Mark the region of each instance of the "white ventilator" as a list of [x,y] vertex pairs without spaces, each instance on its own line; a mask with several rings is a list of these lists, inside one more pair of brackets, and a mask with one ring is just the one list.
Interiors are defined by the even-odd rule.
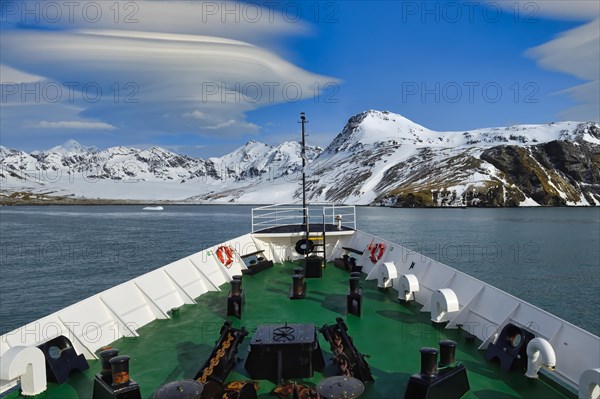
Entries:
[[414,293],[419,291],[419,283],[417,277],[413,274],[407,274],[405,275],[401,275],[399,279],[399,285],[398,289],[399,295],[399,299],[406,301],[415,300]]
[[336,215],[335,220],[336,222],[337,230],[341,230],[342,228],[342,216],[340,215]]
[[43,353],[39,348],[32,346],[15,346],[4,353],[0,359],[0,379],[7,381],[15,380],[20,378],[21,384],[21,394],[24,396],[33,396],[38,395],[45,391],[47,387],[45,358]]
[[600,399],[600,368],[593,369],[589,369],[583,372],[580,377],[579,382],[579,399]]
[[550,370],[555,370],[556,366],[556,356],[554,350],[548,341],[542,338],[534,338],[528,343],[527,347],[528,367],[525,376],[529,378],[538,378],[538,371],[543,366]]
[[432,293],[431,306],[431,320],[435,323],[443,323],[448,321],[448,315],[459,311],[459,302],[457,297],[453,290],[448,288],[444,288],[435,291]]
[[396,268],[394,262],[385,262],[379,267],[378,280],[378,288],[389,288],[393,286],[392,281],[398,277]]

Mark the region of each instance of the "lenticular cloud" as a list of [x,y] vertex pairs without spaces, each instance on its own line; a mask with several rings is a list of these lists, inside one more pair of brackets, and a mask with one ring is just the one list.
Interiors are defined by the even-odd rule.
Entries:
[[[64,106],[78,110],[78,115],[85,120],[100,121],[118,129],[151,127],[157,131],[233,134],[258,132],[259,127],[246,121],[245,112],[273,104],[301,101],[317,94],[320,89],[337,80],[303,70],[263,46],[269,33],[279,34],[306,31],[304,24],[285,24],[275,18],[254,23],[216,18],[208,20],[202,12],[202,3],[182,3],[174,8],[163,2],[141,3],[136,24],[119,24],[117,29],[105,19],[92,25],[81,18],[44,27],[22,25],[5,28],[2,33],[3,64],[18,71],[42,77],[39,90],[44,95],[44,85],[54,85],[45,91],[52,93],[55,107]],[[26,105],[32,102],[31,98],[19,98],[15,94],[13,104]],[[40,115],[40,121],[52,120],[51,115]],[[51,102],[44,98],[34,98],[35,102]],[[258,44],[251,44],[247,40],[255,40]]]
[[572,20],[587,21],[582,25],[562,33],[550,41],[528,50],[527,55],[535,59],[542,68],[566,73],[586,82],[564,90],[560,93],[570,96],[579,104],[562,112],[561,117],[566,119],[579,120],[600,120],[600,80],[600,65],[598,61],[600,57],[600,3],[592,1],[573,1],[569,2],[539,1],[536,5],[541,16],[564,20]]

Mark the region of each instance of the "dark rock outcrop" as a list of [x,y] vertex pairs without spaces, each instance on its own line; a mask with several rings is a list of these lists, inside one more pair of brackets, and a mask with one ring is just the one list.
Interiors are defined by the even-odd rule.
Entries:
[[[557,140],[525,148],[517,146],[497,146],[484,151],[481,155],[481,159],[490,163],[502,172],[506,181],[516,186],[521,192],[530,197],[540,205],[557,206],[565,205],[567,201],[576,202],[580,200],[580,191],[590,204],[592,196],[600,201],[600,147],[589,143],[583,144]],[[563,193],[568,198],[564,198],[559,193]]]

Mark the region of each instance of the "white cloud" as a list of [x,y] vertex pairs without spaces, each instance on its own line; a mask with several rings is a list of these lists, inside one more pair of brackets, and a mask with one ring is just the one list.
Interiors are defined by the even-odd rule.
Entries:
[[570,96],[578,105],[574,106],[562,111],[559,115],[562,119],[580,121],[585,121],[592,120],[596,121],[600,120],[599,111],[600,113],[600,107],[598,98],[600,91],[600,80],[595,80],[558,92],[558,94],[564,94]]
[[102,122],[96,122],[74,121],[58,121],[56,122],[42,121],[33,127],[48,129],[79,129],[102,130],[112,130],[116,129],[115,126]]
[[566,1],[546,0],[538,0],[534,2],[527,0],[522,1],[501,3],[506,7],[514,11],[518,5],[519,9],[523,15],[529,15],[533,18],[540,17],[547,17],[562,20],[573,20],[577,21],[586,20],[597,19],[600,12],[600,2],[592,0],[570,0]]
[[556,38],[548,42],[527,51],[528,55],[537,60],[538,64],[544,68],[568,73],[575,76],[580,79],[589,80],[599,79],[600,73],[600,19],[596,19],[574,29],[562,33]]
[[43,80],[43,77],[38,76],[29,74],[15,69],[3,64],[0,64],[0,84],[7,84],[30,83],[37,82]]
[[[336,79],[309,72],[285,60],[264,46],[282,35],[303,34],[310,29],[305,23],[288,23],[278,11],[271,15],[268,9],[262,9],[263,17],[254,22],[242,3],[213,2],[184,2],[142,1],[126,3],[134,5],[136,23],[114,23],[113,2],[81,2],[81,8],[92,3],[102,5],[104,18],[96,23],[89,23],[76,12],[74,21],[62,20],[48,25],[48,30],[32,29],[22,26],[4,28],[0,37],[3,63],[17,70],[46,77],[46,82],[75,85],[74,94],[64,89],[61,99],[47,109],[66,106],[81,109],[79,117],[119,127],[120,133],[143,131],[148,134],[190,133],[211,134],[215,130],[227,135],[237,135],[259,131],[258,126],[245,120],[247,112],[274,104],[311,98],[314,94],[311,88],[316,83],[321,87]],[[220,7],[238,8],[240,21],[230,14],[214,14],[214,10],[205,8],[207,3]],[[51,110],[48,114],[35,114],[37,120],[47,120],[52,117]],[[121,20],[128,14],[121,10]],[[91,96],[84,91],[91,88]]]
[[[521,11],[528,4],[537,6],[535,17],[544,17],[562,20],[584,21],[583,25],[562,33],[552,40],[527,51],[526,55],[536,60],[539,66],[545,69],[565,73],[576,77],[588,83],[566,89],[558,93],[567,95],[576,101],[578,105],[562,111],[559,116],[564,119],[577,120],[600,120],[600,60],[600,1],[553,1],[521,2],[520,7]],[[515,9],[515,5],[510,1],[511,9]]]
[[[255,43],[267,42],[277,35],[289,35],[306,34],[311,31],[310,25],[296,19],[295,12],[304,15],[313,15],[312,5],[308,4],[305,9],[295,10],[296,6],[303,6],[299,3],[294,3],[287,12],[273,9],[277,2],[265,2],[262,8],[255,3],[251,4],[231,1],[182,1],[158,0],[146,1],[142,0],[117,2],[90,0],[80,0],[76,2],[53,2],[52,6],[47,6],[37,0],[21,0],[14,11],[11,6],[3,7],[2,23],[15,24],[32,23],[34,18],[38,19],[36,25],[54,30],[69,29],[117,30],[137,32],[150,32],[187,35],[204,35],[225,38],[240,39]],[[24,22],[22,10],[38,10],[37,15],[34,11]],[[57,19],[57,7],[61,15]]]
[[236,127],[247,130],[250,132],[255,132],[259,130],[259,126],[253,123],[243,122],[237,121],[233,119],[228,120],[217,124],[213,126],[207,126],[206,129],[215,130],[221,130],[227,128]]
[[198,119],[202,120],[207,118],[207,115],[204,113],[200,111],[197,110],[192,112],[187,112],[183,114],[183,117],[187,117],[191,118]]
[[160,145],[156,144],[151,146],[161,147],[175,152],[183,152],[183,150],[188,150],[192,149],[193,150],[197,150],[206,148],[206,146],[204,145]]

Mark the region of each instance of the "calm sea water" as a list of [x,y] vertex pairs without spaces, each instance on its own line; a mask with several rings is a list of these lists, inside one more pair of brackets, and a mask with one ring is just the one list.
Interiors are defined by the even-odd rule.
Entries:
[[[96,293],[197,251],[250,231],[250,206],[167,206],[163,212],[142,211],[141,206],[76,206],[0,207],[1,266],[0,271],[0,333],[4,333]],[[600,209],[570,208],[477,209],[413,209],[357,208],[358,228],[398,243],[481,279],[555,314],[600,336]]]

